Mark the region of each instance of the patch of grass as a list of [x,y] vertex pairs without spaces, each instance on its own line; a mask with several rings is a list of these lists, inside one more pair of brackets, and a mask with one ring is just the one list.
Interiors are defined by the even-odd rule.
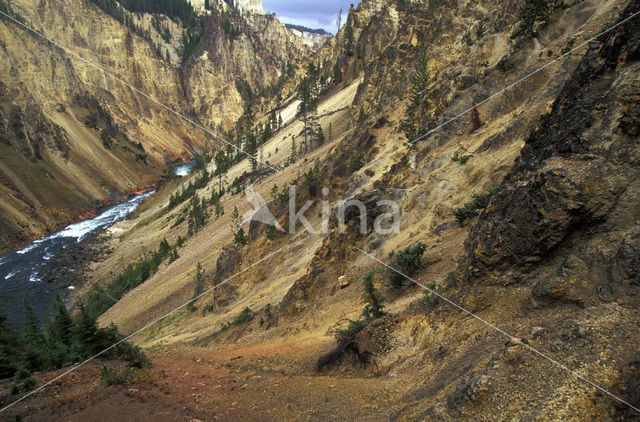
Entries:
[[153,325],[149,330],[146,337],[145,336],[145,341],[152,340],[157,337],[160,332],[165,328],[185,318],[191,312],[178,312]]

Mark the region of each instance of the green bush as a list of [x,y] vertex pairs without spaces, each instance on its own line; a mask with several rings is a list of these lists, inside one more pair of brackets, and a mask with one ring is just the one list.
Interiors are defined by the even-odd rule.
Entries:
[[121,372],[117,372],[113,370],[105,365],[104,364],[100,373],[100,382],[104,387],[108,387],[114,385],[120,385],[125,384],[131,380],[138,372],[136,369],[128,368]]
[[424,295],[421,301],[425,306],[430,306],[434,304],[434,302],[432,296],[432,291],[436,291],[437,287],[438,287],[435,281],[430,282],[426,284],[427,289],[423,290]]
[[246,322],[253,320],[254,316],[253,311],[249,307],[245,307],[234,319],[233,321],[225,323],[221,323],[221,332],[233,326],[239,325]]
[[16,372],[14,378],[14,383],[11,389],[11,394],[13,395],[23,393],[31,390],[36,384],[36,380],[28,370],[21,366]]
[[397,289],[401,288],[402,283],[405,279],[405,276],[410,277],[421,267],[420,260],[426,249],[426,245],[419,241],[416,245],[407,247],[403,250],[397,252],[393,252],[389,255],[391,260],[390,265],[393,269],[387,269],[388,280],[391,287]]
[[245,307],[238,315],[233,321],[233,325],[238,325],[251,320],[254,318],[253,311],[248,307]]
[[479,210],[486,208],[491,198],[497,190],[497,186],[482,193],[472,195],[472,200],[466,203],[461,207],[454,210],[453,213],[460,225],[463,225],[466,220],[471,219],[479,215]]
[[100,373],[100,378],[101,384],[105,387],[110,387],[108,386],[123,384],[125,381],[124,377],[120,374],[114,371],[110,368],[105,365],[104,364]]
[[357,171],[363,167],[363,156],[361,153],[357,153],[349,159],[347,163],[347,165],[349,173],[353,173]]
[[364,296],[363,299],[366,305],[362,313],[362,315],[367,322],[371,320],[379,318],[385,315],[383,304],[384,300],[376,294],[376,289],[374,283],[376,271],[370,271],[363,277],[363,287],[362,291]]
[[462,165],[466,164],[471,157],[471,155],[459,155],[458,151],[456,151],[453,156],[452,159],[453,162],[457,162]]

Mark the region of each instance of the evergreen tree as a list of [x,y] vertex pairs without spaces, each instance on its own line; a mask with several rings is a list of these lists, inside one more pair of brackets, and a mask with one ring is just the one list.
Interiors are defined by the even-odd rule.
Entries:
[[420,268],[421,262],[420,264],[421,258],[426,249],[426,245],[420,242],[419,242],[413,246],[410,246],[396,253],[392,252],[390,255],[391,260],[390,267],[394,269],[388,269],[387,273],[389,277],[389,284],[394,288],[399,289],[402,285],[405,276],[410,277]]
[[205,224],[209,216],[206,207],[206,202],[203,197],[202,202],[200,198],[196,195],[191,198],[189,213],[189,234],[193,234],[199,231]]
[[234,243],[238,245],[244,245],[248,242],[242,226],[242,219],[239,214],[239,210],[235,206],[231,216],[232,220],[232,228],[234,236]]
[[362,314],[366,322],[385,316],[383,301],[376,293],[376,289],[374,283],[375,271],[370,271],[363,277],[363,290],[362,288],[364,302],[366,305]]
[[352,9],[351,11],[350,9],[347,19],[345,27],[344,36],[345,41],[344,45],[345,49],[345,54],[349,57],[353,56],[354,52],[354,37]]
[[415,68],[415,72],[411,78],[410,95],[410,102],[407,111],[407,118],[403,123],[403,128],[408,139],[412,139],[425,128],[424,121],[425,123],[426,105],[428,104],[427,97],[427,90],[429,85],[430,73],[428,66],[428,55],[423,51],[418,58]]
[[20,345],[18,335],[9,327],[6,315],[0,312],[0,379],[11,377],[15,372],[19,366],[18,357]]
[[56,296],[53,306],[53,312],[50,318],[45,324],[46,340],[51,366],[58,368],[71,364],[77,356],[72,351],[71,347],[73,331],[73,320],[70,314],[59,295]]
[[88,313],[83,303],[80,303],[79,311],[74,321],[72,347],[80,356],[91,356],[98,352],[98,331],[96,321],[97,320]]
[[298,98],[300,101],[298,108],[297,115],[301,117],[304,125],[303,129],[304,139],[304,153],[308,152],[309,148],[309,135],[312,134],[312,127],[310,127],[310,116],[315,115],[318,103],[318,99],[315,94],[315,86],[308,74],[306,77],[302,78],[298,87]]
[[520,22],[518,29],[514,32],[513,37],[516,37],[521,35],[528,36],[534,36],[534,27],[537,22],[541,21],[546,22],[549,20],[554,4],[554,0],[525,0],[525,4],[521,9],[519,14]]
[[336,62],[333,68],[333,82],[337,85],[343,82],[343,73],[341,68],[340,61]]
[[45,367],[47,365],[46,346],[46,341],[40,326],[40,322],[32,307],[24,299],[24,308],[25,314],[23,322],[23,333],[22,340],[23,352],[21,358],[22,363],[27,370],[32,371]]
[[295,162],[297,154],[295,138],[293,136],[292,138],[291,152],[290,155],[289,160],[290,164],[293,164]]
[[257,143],[255,134],[252,130],[248,130],[246,134],[245,152],[251,156],[250,159],[252,170],[254,173],[257,169],[257,164],[258,164],[256,156],[257,152]]

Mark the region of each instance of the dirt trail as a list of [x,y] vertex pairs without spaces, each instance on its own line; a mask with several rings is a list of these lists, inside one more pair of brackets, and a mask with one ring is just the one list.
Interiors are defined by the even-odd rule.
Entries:
[[[398,405],[393,399],[398,394],[391,387],[388,379],[339,378],[330,376],[286,375],[268,367],[257,370],[252,368],[259,353],[257,349],[241,348],[213,353],[191,348],[176,350],[154,359],[154,366],[140,379],[126,385],[117,385],[105,388],[99,384],[99,374],[102,362],[95,361],[75,372],[71,377],[64,379],[12,408],[4,416],[10,418],[21,416],[22,420],[77,421],[109,421],[113,420],[160,421],[180,421],[213,420],[221,421],[254,420],[272,421],[289,420],[385,420]],[[266,348],[268,354],[279,353],[282,357],[295,359],[301,351],[297,346]],[[39,376],[40,382],[52,378],[55,374],[50,373]],[[6,382],[0,390],[8,390],[9,386]]]

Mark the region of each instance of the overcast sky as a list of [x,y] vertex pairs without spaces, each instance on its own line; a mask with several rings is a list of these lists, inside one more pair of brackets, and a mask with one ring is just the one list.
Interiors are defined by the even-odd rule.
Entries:
[[336,33],[336,20],[338,12],[342,7],[343,11],[343,25],[346,20],[350,4],[354,4],[355,8],[360,0],[263,0],[263,7],[266,12],[275,12],[282,21],[286,23],[292,23],[302,25],[313,29],[322,28],[329,32]]

